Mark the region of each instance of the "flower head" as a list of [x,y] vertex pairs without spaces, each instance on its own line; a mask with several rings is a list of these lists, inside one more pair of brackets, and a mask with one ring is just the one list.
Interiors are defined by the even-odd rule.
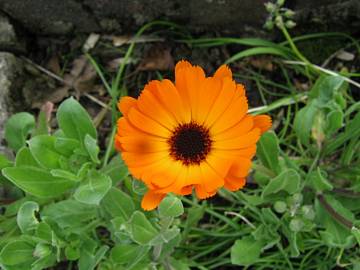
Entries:
[[232,191],[238,190],[244,186],[251,164],[251,160],[256,151],[256,143],[259,139],[261,134],[271,127],[271,118],[266,115],[254,116],[247,114],[248,105],[244,86],[235,82],[232,78],[232,72],[225,64],[219,68],[212,77],[206,77],[203,69],[198,66],[192,66],[188,61],[179,61],[175,69],[175,84],[167,79],[160,81],[155,80],[148,83],[137,100],[131,97],[123,97],[118,104],[119,108],[123,115],[118,121],[118,127],[115,139],[115,146],[120,152],[132,175],[146,184],[148,191],[143,197],[142,206],[145,210],[151,210],[157,207],[166,194],[170,192],[181,195],[191,194],[193,188],[198,198],[203,199],[213,196],[222,187]]

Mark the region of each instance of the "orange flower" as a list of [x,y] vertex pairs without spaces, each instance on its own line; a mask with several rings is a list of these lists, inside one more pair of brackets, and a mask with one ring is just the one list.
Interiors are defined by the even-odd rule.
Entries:
[[232,71],[224,64],[215,73],[213,77],[206,77],[202,68],[198,66],[192,66],[188,61],[180,61],[175,67],[175,84],[166,79],[161,81],[154,80],[147,84],[138,99],[123,96],[118,105],[123,115],[118,121],[118,127],[115,139],[115,146],[121,153],[123,159],[133,176],[146,184],[148,191],[142,199],[142,209],[149,210],[156,208],[163,198],[170,192],[181,195],[191,194],[194,187],[198,199],[203,199],[213,196],[222,187],[232,191],[242,188],[246,182],[245,178],[250,170],[251,160],[256,151],[256,143],[259,139],[261,134],[271,127],[271,118],[265,115],[255,116],[247,115],[248,105],[244,85],[236,84],[232,77]]

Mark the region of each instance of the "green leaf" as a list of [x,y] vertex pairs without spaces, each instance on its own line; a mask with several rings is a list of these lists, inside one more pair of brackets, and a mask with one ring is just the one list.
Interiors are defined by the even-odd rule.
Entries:
[[14,151],[18,151],[21,147],[25,146],[26,139],[32,130],[35,126],[35,118],[31,114],[24,112],[13,114],[5,124],[5,138],[8,143],[9,147],[13,149]]
[[263,165],[274,172],[277,175],[280,171],[279,160],[278,158],[279,154],[279,150],[278,139],[275,133],[273,132],[265,132],[261,137],[258,143],[257,144],[257,157],[259,157]]
[[53,232],[50,226],[50,225],[43,221],[39,222],[36,229],[36,236],[43,240],[48,241],[46,242],[51,242],[53,237]]
[[112,184],[110,177],[95,170],[91,170],[88,175],[88,179],[85,183],[78,187],[74,194],[74,198],[80,202],[88,204],[93,204],[98,205],[102,199],[110,189]]
[[120,216],[127,220],[131,217],[132,214],[135,210],[135,206],[133,201],[131,197],[130,196],[119,189],[114,187],[112,187],[103,199],[101,203],[102,207],[113,217],[117,217]]
[[57,260],[56,256],[54,254],[50,254],[44,257],[40,258],[33,263],[31,265],[31,270],[36,270],[49,269],[50,267],[55,265]]
[[229,64],[233,62],[237,61],[245,57],[247,57],[257,55],[264,55],[262,54],[270,55],[274,55],[281,56],[287,59],[291,57],[288,52],[281,47],[277,47],[257,47],[244,50],[238,53],[237,53],[226,60],[225,64]]
[[0,254],[0,259],[3,264],[11,266],[20,264],[25,263],[31,263],[35,259],[33,256],[34,246],[33,246],[27,242],[22,240],[15,240],[11,242],[10,242],[6,245],[5,245]]
[[50,246],[47,244],[42,243],[38,243],[35,247],[35,249],[33,253],[34,256],[40,258],[48,256],[51,252],[51,246]]
[[77,182],[81,181],[80,180],[80,178],[76,175],[68,171],[59,169],[54,169],[50,171],[51,175],[55,177],[65,178],[72,181]]
[[41,214],[43,220],[49,219],[55,222],[62,228],[73,227],[71,228],[78,227],[82,226],[88,223],[95,218],[96,214],[96,209],[93,207],[86,204],[81,203],[77,201],[69,199],[45,206]]
[[148,243],[153,246],[154,246],[165,243],[169,243],[169,242],[180,234],[180,229],[175,227],[174,228],[168,229],[162,232],[161,232]]
[[291,169],[286,169],[276,177],[271,180],[263,190],[262,195],[262,197],[268,196],[268,195],[276,193],[280,191],[285,191],[290,194],[293,194],[299,190],[300,186],[300,177],[298,173],[295,170]]
[[35,128],[34,133],[35,137],[37,135],[45,135],[49,133],[49,129],[48,122],[46,115],[44,111],[40,111],[37,118],[36,128]]
[[304,145],[308,145],[309,143],[311,129],[314,121],[315,116],[318,110],[316,104],[316,100],[313,100],[308,103],[305,107],[298,111],[298,112],[295,117],[294,124],[294,129],[297,135],[300,140]]
[[236,265],[249,266],[255,263],[256,263],[260,256],[263,246],[263,242],[261,241],[257,241],[251,236],[246,236],[239,240],[236,240],[234,244],[231,249],[231,263]]
[[135,242],[141,245],[145,245],[149,243],[158,233],[156,229],[154,227],[148,220],[142,212],[136,211],[135,211],[132,216],[128,223],[128,229],[133,240]]
[[15,165],[16,167],[25,166],[29,166],[40,167],[40,165],[35,159],[31,153],[29,148],[25,147],[23,147],[17,152],[15,160]]
[[[354,238],[350,231],[346,228],[341,225],[336,221],[334,219],[322,205],[321,205],[317,199],[315,205],[316,213],[316,217],[319,223],[325,227],[325,230],[321,231],[320,232],[321,237],[325,243],[330,247],[341,248],[349,248],[354,242]],[[349,210],[339,205],[339,202],[335,202],[334,200],[328,196],[324,197],[332,207],[339,213],[345,217],[349,215]],[[345,213],[340,212],[338,211],[345,210]]]
[[312,172],[309,176],[309,181],[316,191],[320,192],[327,191],[325,190],[330,191],[333,189],[333,185],[325,178],[319,167],[318,166],[317,170]]
[[121,245],[117,245],[111,250],[111,254],[110,257],[115,263],[120,264],[126,264],[135,260],[138,256],[140,252],[143,252],[143,247],[138,245],[132,244],[119,244]]
[[68,138],[72,138],[77,140],[83,143],[85,138],[86,134],[88,134],[95,139],[97,137],[97,133],[95,128],[90,117],[84,108],[74,98],[70,97],[61,104],[57,112],[57,118],[59,125],[61,129]]
[[354,226],[351,230],[351,231],[353,235],[357,241],[357,242],[360,247],[360,229],[359,229],[355,227]]
[[170,195],[165,198],[162,201],[159,206],[159,212],[161,216],[168,217],[177,217],[183,214],[184,212],[183,204],[182,204],[181,200],[174,196],[173,196]]
[[319,103],[319,105],[323,106],[327,103],[333,99],[335,93],[337,93],[341,88],[344,82],[344,79],[340,76],[327,76],[325,75],[320,77],[310,91],[309,96],[312,99],[317,99]]
[[69,260],[75,260],[79,259],[80,255],[80,251],[78,247],[66,246],[65,251],[65,255],[68,261]]
[[90,254],[89,252],[85,250],[85,251],[82,252],[79,260],[78,265],[79,270],[93,270],[98,265],[105,255],[109,248],[108,246],[102,246],[96,253],[95,255]]
[[0,170],[6,167],[10,167],[12,166],[12,162],[4,155],[0,153]]
[[106,166],[101,169],[101,172],[110,176],[112,180],[114,185],[118,183],[125,178],[129,174],[127,166],[124,163],[120,155],[116,155]]
[[59,159],[63,156],[56,150],[55,145],[55,137],[47,135],[41,135],[34,137],[28,142],[30,150],[34,158],[43,166],[47,168],[50,168],[55,169],[60,168]]
[[93,162],[99,164],[100,162],[100,160],[98,158],[99,151],[100,151],[98,146],[97,143],[96,139],[95,139],[88,134],[87,133],[84,140],[84,144],[87,151],[90,157]]
[[19,209],[19,211],[17,215],[17,223],[22,233],[27,233],[33,230],[35,230],[39,222],[35,215],[35,212],[39,211],[39,206],[36,202],[30,201],[26,201],[28,202],[23,203]]
[[329,112],[326,117],[326,124],[327,122],[326,129],[326,134],[328,137],[334,134],[334,132],[335,132],[342,127],[343,123],[343,112],[339,110],[334,110],[330,112]]
[[76,149],[80,148],[80,143],[78,140],[64,137],[56,137],[55,142],[55,148],[57,151],[58,152],[65,156],[69,157],[73,154]]
[[356,137],[360,136],[360,110],[351,121],[346,125],[345,130],[344,132],[336,136],[336,138],[328,143],[328,144],[324,146],[324,154],[329,154],[336,150],[339,147],[344,146],[345,142],[355,137]]
[[74,183],[73,181],[63,178],[55,177],[50,174],[47,170],[31,166],[23,166],[19,167],[14,167],[6,168],[2,170],[3,175],[17,186],[26,192],[38,197],[42,197],[46,198],[59,196],[72,187],[73,187]]

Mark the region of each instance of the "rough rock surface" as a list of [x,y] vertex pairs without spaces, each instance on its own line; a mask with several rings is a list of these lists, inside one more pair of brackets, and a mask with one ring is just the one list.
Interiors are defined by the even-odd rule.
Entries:
[[13,25],[10,21],[8,17],[4,14],[0,12],[0,51],[4,51],[17,52],[21,53],[25,51],[25,42],[21,41],[19,41],[17,34]]
[[2,142],[4,138],[4,124],[11,114],[18,110],[19,104],[18,98],[19,98],[22,85],[21,75],[23,68],[21,61],[12,54],[7,52],[0,52],[0,153],[6,152]]
[[[224,34],[236,34],[257,31],[261,31],[267,15],[263,4],[270,0],[198,0],[194,1],[186,0],[67,0],[0,0],[0,8],[15,20],[22,24],[26,29],[38,34],[70,34],[74,32],[133,32],[146,23],[158,19],[164,19],[184,25],[191,30],[217,30]],[[329,25],[347,31],[358,31],[360,16],[360,0],[321,0],[317,1],[309,0],[288,0],[285,4],[297,12],[298,23],[307,23],[311,25],[311,29],[323,29]]]

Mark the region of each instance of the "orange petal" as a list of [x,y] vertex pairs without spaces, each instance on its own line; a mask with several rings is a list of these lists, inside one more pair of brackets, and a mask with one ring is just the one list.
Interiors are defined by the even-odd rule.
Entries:
[[[234,126],[217,134],[213,135],[215,141],[219,141],[223,140],[232,139],[247,133],[254,127],[253,117],[249,115],[247,115],[239,122]],[[211,133],[214,132],[211,128]]]
[[133,98],[128,96],[125,96],[121,98],[117,105],[119,110],[122,114],[126,116],[130,109],[131,108],[136,105],[137,100]]
[[[167,155],[165,157],[153,162],[148,164],[140,165],[129,166],[129,169],[132,174],[136,174],[136,177],[142,180],[146,183],[153,185],[155,181],[159,181],[158,176],[166,175],[160,179],[164,181],[164,186],[168,186],[174,181],[176,180],[177,175],[175,170],[169,170],[169,163],[173,162]],[[157,183],[156,187],[161,184]]]
[[256,153],[256,144],[254,144],[246,148],[238,149],[216,149],[216,154],[221,157],[226,158],[231,158],[244,157],[249,159],[253,158]]
[[[171,192],[178,193],[183,187],[187,185],[186,182],[187,177],[188,173],[188,168],[178,162],[177,162],[176,166],[174,166],[169,170],[165,173],[163,175],[163,180],[167,183],[166,187],[165,184],[161,189],[159,188],[157,192],[163,193],[167,193]],[[171,182],[168,180],[172,180]],[[155,181],[154,184],[156,184]]]
[[244,187],[245,183],[246,183],[246,179],[245,178],[241,178],[235,177],[231,175],[229,175],[229,176],[225,178],[225,182],[224,187],[229,190],[232,191],[236,191]]
[[214,75],[214,77],[221,79],[227,77],[231,78],[232,80],[232,72],[230,68],[226,65],[225,64],[221,66],[216,70],[216,71]]
[[216,172],[209,164],[204,162],[200,165],[201,169],[202,178],[201,180],[202,184],[201,185],[205,188],[206,192],[210,193],[216,190],[224,185],[224,181],[223,177]]
[[180,83],[175,85],[182,99],[183,103],[189,104],[192,116],[197,114],[199,99],[200,99],[199,93],[199,89],[205,80],[205,74],[202,68],[198,66],[194,66],[189,68],[186,68],[180,71]]
[[217,134],[228,129],[232,127],[242,120],[246,114],[248,109],[248,107],[247,100],[245,96],[241,96],[241,97],[234,100],[212,126],[211,129],[215,134]]
[[184,91],[183,97],[184,95],[188,96],[184,99],[184,101],[188,100],[190,102],[191,114],[192,115],[196,116],[199,109],[199,101],[201,97],[200,96],[199,89],[204,82],[205,80],[205,75],[204,71],[201,67],[197,66],[193,67],[185,70],[186,85],[185,89],[177,89],[180,90]]
[[154,93],[157,91],[157,87],[160,83],[157,81],[152,81],[146,85],[139,98],[137,104],[138,109],[145,115],[154,120],[160,124],[168,128],[168,129],[172,129],[176,127],[178,123],[171,113],[163,107],[160,101],[156,97]]
[[177,194],[185,196],[183,195],[189,195],[191,194],[193,189],[193,185],[188,185],[190,186],[186,186],[181,189]]
[[231,175],[239,178],[247,176],[251,167],[252,162],[251,161],[251,160],[246,158],[240,157],[238,157],[235,162],[231,165],[229,172]]
[[162,200],[166,195],[167,194],[162,194],[156,193],[152,190],[148,190],[147,192],[142,199],[141,204],[141,206],[145,211],[149,211],[154,209],[159,205]]
[[175,69],[175,79],[177,75],[177,74],[181,69],[186,68],[192,67],[191,63],[185,60],[181,60],[176,64]]
[[221,116],[231,103],[233,99],[235,96],[235,89],[236,87],[235,82],[228,78],[225,78],[223,81],[222,88],[213,105],[211,110],[206,118],[205,123],[208,126],[210,126]]
[[222,178],[223,178],[227,175],[230,168],[232,164],[232,161],[227,157],[225,158],[219,155],[218,155],[216,150],[213,150],[211,154],[206,158],[206,163]]
[[[183,168],[179,163],[173,161],[168,158],[152,167],[151,169],[145,172],[143,177],[148,179],[155,185],[159,187],[159,190],[163,188],[168,187],[175,183],[177,181],[178,177],[178,176],[181,172]],[[172,192],[173,190],[171,188],[168,190],[162,190],[161,194],[162,193]]]
[[150,153],[166,151],[170,148],[168,144],[165,140],[161,140],[161,138],[156,139],[152,139],[156,137],[146,136],[135,136],[131,137],[129,136],[123,137],[119,137],[118,139],[121,145],[125,152],[126,151],[140,153]]
[[139,110],[134,107],[132,107],[128,113],[128,118],[130,121],[132,125],[141,130],[152,135],[154,135],[168,139],[170,135],[171,134],[169,130],[152,119],[139,112]]
[[117,151],[122,152],[123,150],[123,149],[119,140],[119,136],[116,134],[114,140],[114,146]]
[[163,162],[163,159],[168,158],[168,154],[167,151],[156,152],[152,153],[141,153],[141,154],[133,152],[129,152],[123,151],[122,154],[122,158],[126,164],[130,167],[142,167],[153,164],[153,163],[158,162]]
[[133,135],[142,136],[150,136],[154,138],[162,138],[155,135],[147,133],[144,132],[132,125],[128,119],[124,117],[122,117],[118,119],[117,124],[117,135],[122,136],[135,136]]
[[157,88],[154,92],[154,94],[158,99],[163,106],[167,109],[179,123],[186,123],[191,121],[191,112],[189,103],[184,103],[178,91],[174,85],[170,80],[165,79],[158,83]]
[[214,149],[232,150],[251,147],[253,145],[259,140],[260,136],[260,129],[256,128],[249,132],[236,138],[232,139],[225,140],[219,141],[214,141]]
[[258,116],[254,116],[254,126],[260,128],[261,132],[262,133],[263,133],[270,129],[272,125],[272,121],[270,117],[271,116],[265,115],[256,115]]
[[195,185],[195,189],[196,195],[198,198],[199,199],[206,199],[215,195],[216,193],[216,191],[208,192],[206,190],[204,186],[205,185]]
[[211,110],[213,109],[213,106],[217,98],[221,92],[222,87],[222,83],[221,80],[211,77],[205,79],[201,85],[200,84],[198,89],[199,93],[199,97],[197,105],[198,109],[194,112],[193,113],[192,117],[197,123],[202,124],[204,123]]
[[241,96],[245,96],[246,94],[245,86],[242,84],[236,84],[236,90],[239,94]]

